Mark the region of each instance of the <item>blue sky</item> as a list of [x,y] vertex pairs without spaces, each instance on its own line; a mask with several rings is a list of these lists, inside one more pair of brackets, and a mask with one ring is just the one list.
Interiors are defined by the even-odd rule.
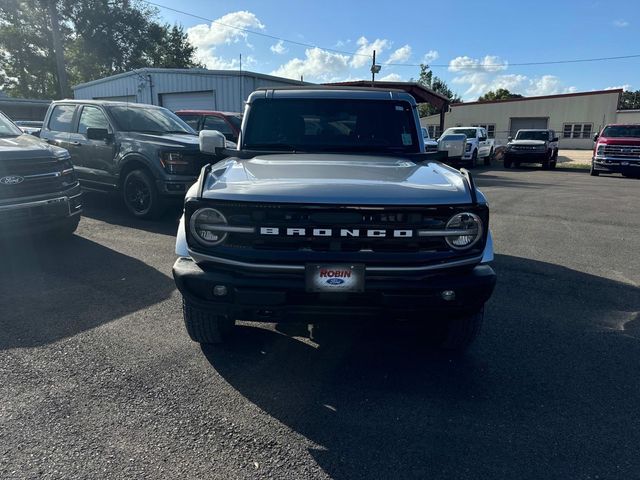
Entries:
[[[404,0],[400,2],[374,0],[369,2],[285,0],[206,1],[155,0],[161,4],[228,24],[320,47],[310,48],[242,32],[160,8],[160,16],[169,23],[180,23],[187,29],[202,61],[210,68],[238,68],[238,57],[242,53],[244,69],[300,79],[316,82],[369,78],[370,58],[348,54],[356,52],[369,55],[375,47],[382,70],[378,78],[407,80],[418,76],[419,67],[400,67],[392,63],[418,64],[426,60],[433,65],[434,73],[447,81],[450,87],[469,102],[488,90],[502,87],[526,95],[539,95],[620,87],[640,90],[640,58],[603,62],[558,65],[510,66],[514,63],[631,55],[640,54],[640,17],[637,0],[564,0],[527,2],[499,0],[445,2]],[[330,52],[321,48],[336,49],[347,53]]]

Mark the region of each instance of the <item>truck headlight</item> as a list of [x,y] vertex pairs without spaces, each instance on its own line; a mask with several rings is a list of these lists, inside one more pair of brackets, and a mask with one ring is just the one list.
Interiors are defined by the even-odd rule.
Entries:
[[447,235],[445,239],[448,245],[455,250],[462,250],[470,248],[482,238],[483,230],[482,221],[476,214],[468,212],[464,212],[455,215],[446,223],[446,230],[452,230],[451,235]]
[[605,145],[603,144],[598,144],[596,151],[596,155],[599,156],[604,156]]
[[215,246],[221,244],[227,238],[227,233],[216,228],[218,227],[227,226],[227,221],[223,214],[217,210],[212,208],[202,208],[195,211],[190,218],[190,231],[194,238],[200,243],[205,246]]
[[187,174],[189,171],[189,162],[185,159],[181,153],[177,152],[162,152],[160,158],[160,160],[165,171],[170,174]]
[[471,143],[467,143],[466,146],[466,150],[467,152],[470,151],[472,146]]

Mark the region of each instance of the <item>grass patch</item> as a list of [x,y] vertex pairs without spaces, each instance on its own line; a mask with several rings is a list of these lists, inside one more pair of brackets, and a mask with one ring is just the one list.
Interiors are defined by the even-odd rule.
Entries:
[[567,169],[586,170],[590,170],[590,164],[586,164],[570,162],[566,162],[568,163],[558,163],[557,166],[559,168]]

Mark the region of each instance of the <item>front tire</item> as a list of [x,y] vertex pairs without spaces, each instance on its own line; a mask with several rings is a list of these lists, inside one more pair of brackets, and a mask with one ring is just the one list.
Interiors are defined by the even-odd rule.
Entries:
[[454,352],[463,352],[469,348],[480,332],[484,317],[484,307],[479,311],[467,316],[453,318],[445,321],[441,339],[439,343],[439,347],[444,350]]
[[489,166],[494,156],[494,152],[493,147],[490,151],[490,153],[488,156],[484,158],[484,164],[485,166]]
[[134,217],[145,219],[153,219],[158,217],[164,212],[164,207],[158,191],[154,181],[150,174],[144,170],[139,169],[131,171],[127,174],[123,183],[122,192],[124,202],[127,209]]
[[595,170],[593,163],[593,161],[590,168],[590,176],[599,176],[599,171]]
[[66,219],[62,224],[58,226],[53,230],[53,234],[59,239],[65,239],[72,236],[77,229],[80,219],[80,213]]
[[478,154],[477,150],[474,150],[472,156],[470,163],[470,168],[474,168],[477,166]]
[[191,339],[196,342],[203,344],[218,344],[223,343],[233,329],[235,322],[224,315],[220,315],[195,307],[183,298],[183,315],[186,329]]
[[509,169],[512,167],[512,161],[505,158],[504,161],[504,168]]

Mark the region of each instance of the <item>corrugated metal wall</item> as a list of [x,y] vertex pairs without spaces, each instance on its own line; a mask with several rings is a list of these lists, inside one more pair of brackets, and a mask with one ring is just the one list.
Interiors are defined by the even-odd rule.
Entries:
[[216,110],[242,112],[244,102],[251,92],[260,87],[297,85],[301,82],[285,79],[271,79],[253,76],[249,72],[242,75],[232,72],[226,74],[201,72],[172,72],[168,71],[156,72],[150,70],[148,74],[143,72],[134,72],[128,75],[116,76],[99,83],[76,88],[73,95],[78,99],[95,99],[122,96],[135,96],[137,102],[161,105],[162,94],[169,93],[215,91]]

